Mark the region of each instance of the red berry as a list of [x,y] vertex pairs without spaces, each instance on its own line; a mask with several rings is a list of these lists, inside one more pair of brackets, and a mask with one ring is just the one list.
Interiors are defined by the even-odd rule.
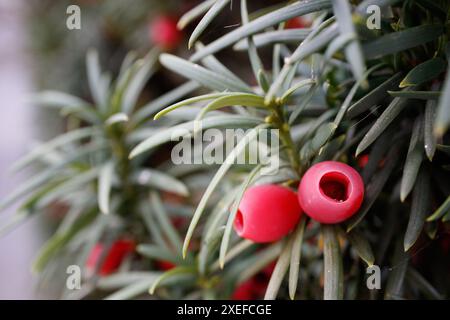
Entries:
[[[99,275],[105,276],[110,274],[117,270],[120,265],[125,257],[135,249],[135,243],[131,240],[122,239],[114,242],[110,249],[106,255],[99,270]],[[96,244],[92,250],[87,260],[86,265],[87,269],[92,272],[97,265],[98,261],[103,253],[104,248],[103,244]]]
[[169,261],[162,260],[160,261],[156,261],[156,265],[157,269],[164,271],[167,271],[172,269],[176,267],[176,265]]
[[134,250],[135,246],[134,242],[130,240],[116,240],[113,244],[104,260],[101,268],[99,273],[102,275],[107,275],[115,271],[120,265],[125,257]]
[[266,277],[263,275],[258,274],[253,278],[254,280],[252,291],[254,296],[253,300],[254,299],[260,299],[265,296],[264,295],[267,289],[269,281],[270,281],[270,277]]
[[300,205],[305,213],[313,219],[319,222],[330,224],[342,222],[355,214],[360,207],[363,200],[364,192],[364,186],[362,178],[356,170],[344,163],[333,161],[325,161],[312,166],[304,175],[300,183],[298,193],[298,198]]
[[172,218],[170,219],[173,226],[178,230],[185,226],[188,221],[189,220],[185,217],[178,216],[174,217],[170,217]]
[[357,159],[358,166],[361,168],[364,168],[367,164],[369,160],[369,155],[366,154],[359,156]]
[[287,29],[306,28],[310,26],[310,23],[303,17],[296,17],[287,21],[286,24],[285,28]]
[[[359,156],[357,159],[357,163],[360,168],[364,168],[367,164],[369,161],[369,155],[367,154],[366,154]],[[383,158],[379,161],[378,166],[378,168],[383,168],[385,163],[385,158]]]
[[93,273],[96,267],[97,263],[101,256],[103,249],[103,245],[99,243],[97,243],[91,250],[89,255],[86,261],[86,267],[89,273]]
[[232,300],[255,300],[259,299],[263,297],[268,285],[267,281],[258,280],[256,276],[243,282],[236,287],[231,297]]
[[234,228],[239,236],[259,243],[272,242],[278,240],[286,235],[295,227],[299,220],[301,214],[301,210],[295,193],[289,189],[278,185],[262,185],[249,188],[244,194],[237,213],[234,223]]
[[236,287],[232,295],[232,300],[255,300],[259,299],[263,297],[267,289],[267,287],[276,264],[276,260],[267,265],[264,269],[251,278],[243,282]]
[[255,280],[252,278],[246,281],[245,281],[235,288],[231,298],[233,300],[254,300],[255,298],[254,292],[253,287],[254,289]]
[[150,38],[153,43],[157,46],[165,50],[170,50],[178,46],[178,45],[182,39],[182,34],[179,29],[178,31],[176,19],[168,16],[159,16],[154,19],[151,23],[149,28]]

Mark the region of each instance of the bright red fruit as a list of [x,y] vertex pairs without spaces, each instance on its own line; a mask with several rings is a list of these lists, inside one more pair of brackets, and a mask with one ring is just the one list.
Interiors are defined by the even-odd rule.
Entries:
[[262,185],[249,188],[244,194],[237,213],[234,223],[234,228],[239,236],[259,243],[272,242],[278,240],[289,233],[295,227],[299,220],[302,211],[300,207],[295,193],[289,189],[278,185]]
[[[108,275],[112,273],[117,270],[120,265],[125,257],[130,253],[134,251],[135,247],[134,241],[125,239],[121,239],[114,242],[108,252],[104,258],[101,266],[99,269],[98,274],[104,276]],[[99,243],[94,246],[87,260],[86,265],[88,271],[92,272],[96,269],[97,264],[103,253],[104,245]]]
[[155,45],[165,50],[170,50],[178,46],[182,39],[182,34],[179,29],[178,31],[176,19],[168,16],[160,16],[153,19],[149,27],[150,39]]
[[304,175],[300,183],[298,193],[298,198],[300,205],[305,213],[313,219],[321,223],[332,224],[341,222],[347,219],[357,212],[361,205],[364,195],[364,184],[362,178],[356,170],[344,163],[333,161],[325,161],[312,166]]

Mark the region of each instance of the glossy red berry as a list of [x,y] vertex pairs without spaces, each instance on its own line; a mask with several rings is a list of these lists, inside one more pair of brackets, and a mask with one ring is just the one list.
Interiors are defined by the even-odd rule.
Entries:
[[150,38],[153,43],[164,50],[169,50],[173,49],[178,46],[182,39],[182,34],[179,29],[178,31],[176,19],[168,16],[159,16],[154,19],[151,23],[149,28]]
[[364,184],[362,178],[356,170],[344,163],[333,161],[325,161],[314,165],[305,173],[300,183],[298,193],[298,198],[300,205],[305,213],[313,219],[321,223],[332,224],[341,222],[347,219],[357,212],[360,207],[363,200],[364,192]]
[[286,235],[295,227],[299,220],[302,211],[299,205],[295,193],[289,189],[278,185],[262,185],[249,188],[244,194],[237,213],[234,223],[234,228],[239,236],[259,243],[272,242],[278,240]]
[[[122,239],[114,242],[106,255],[103,260],[102,264],[99,269],[98,274],[104,276],[108,275],[112,273],[117,270],[120,265],[125,257],[129,254],[134,251],[135,247],[135,243],[131,240]],[[102,256],[104,248],[104,244],[99,243],[94,246],[87,260],[86,265],[89,272],[93,272],[95,269],[99,260]]]

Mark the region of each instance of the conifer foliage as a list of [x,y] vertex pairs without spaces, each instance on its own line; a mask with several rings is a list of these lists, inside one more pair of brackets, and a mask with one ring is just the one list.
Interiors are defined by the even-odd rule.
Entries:
[[[64,93],[48,91],[36,95],[39,104],[58,108],[70,123],[68,132],[42,145],[14,165],[17,171],[37,162],[42,169],[0,204],[3,208],[19,200],[23,204],[12,225],[55,204],[64,205],[64,219],[36,260],[35,269],[41,272],[43,281],[56,274],[63,278],[66,265],[76,264],[85,268],[87,259],[93,272],[82,279],[86,289],[81,296],[127,299],[139,297],[227,299],[239,297],[257,299],[441,299],[449,296],[450,144],[448,130],[450,123],[449,23],[450,5],[449,1],[407,0],[316,0],[290,1],[251,10],[253,1],[208,0],[191,9],[177,22],[180,30],[193,26],[188,42],[189,56],[181,57],[154,49],[140,59],[129,53],[115,77],[101,71],[98,54],[92,51],[86,55],[87,76],[92,102]],[[281,239],[265,243],[239,237],[234,228],[236,219],[242,219],[241,203],[250,203],[245,199],[246,191],[260,185],[274,184],[297,193],[303,188],[309,193],[300,197],[306,202],[312,196],[314,184],[298,187],[309,168],[326,161],[334,168],[321,189],[338,204],[323,214],[325,225],[304,213]],[[271,163],[236,165],[231,160],[220,164],[174,164],[170,158],[172,136],[181,129],[192,135],[197,134],[199,122],[202,129],[240,128],[245,130],[245,138],[238,142],[227,160],[252,151],[245,144],[262,129],[278,129],[280,168],[276,174],[266,175],[262,173]],[[157,68],[186,79],[184,83],[147,103],[138,98]],[[344,219],[329,218],[339,204],[349,198],[351,186],[360,187],[363,182],[363,198]],[[232,16],[241,23],[206,43],[202,42],[221,16]],[[381,288],[370,290],[367,285],[367,267],[380,267]],[[112,255],[123,257],[115,270],[107,275],[101,273],[103,261]],[[132,243],[126,254],[110,252],[122,241]],[[102,247],[94,267],[88,258],[100,243]],[[249,206],[264,218],[270,205],[257,207]],[[378,28],[368,27],[376,12],[380,12]],[[240,60],[238,69],[225,65],[231,59]]]

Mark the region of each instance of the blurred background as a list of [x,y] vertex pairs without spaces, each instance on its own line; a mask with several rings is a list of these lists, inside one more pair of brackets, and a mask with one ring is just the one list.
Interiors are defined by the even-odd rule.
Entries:
[[[144,1],[140,0],[128,1],[96,1],[92,0],[68,1],[45,0],[33,1],[20,1],[0,0],[0,92],[2,99],[0,134],[0,200],[31,176],[32,172],[11,173],[10,168],[19,158],[31,150],[36,143],[47,140],[65,130],[65,124],[56,112],[32,105],[28,99],[32,93],[45,89],[60,90],[89,99],[85,70],[85,56],[88,48],[95,47],[100,53],[103,67],[113,72],[117,70],[125,54],[130,50],[136,50],[140,54],[144,53],[152,47],[150,30],[150,22],[161,16],[174,23],[181,12],[196,3],[189,1]],[[51,233],[58,220],[58,210],[54,209],[46,216],[34,216],[8,231],[0,240],[0,299],[39,299],[56,297],[50,292],[36,289],[36,280],[31,271],[32,262],[38,250]],[[67,7],[72,4],[78,5],[81,10],[81,30],[70,30],[66,27]],[[152,95],[156,95],[170,86],[170,81],[159,76],[158,86],[153,85]],[[17,205],[8,208],[0,216],[0,224],[4,226],[18,209]]]
[[[94,47],[99,53],[102,68],[116,74],[125,55],[130,51],[136,51],[138,56],[143,56],[153,47],[187,57],[190,53],[187,49],[187,38],[195,24],[189,25],[183,32],[176,30],[176,22],[181,15],[201,1],[195,0],[135,0],[131,1],[113,0],[104,1],[98,0],[34,0],[20,1],[0,0],[0,93],[2,100],[0,134],[0,199],[4,198],[34,173],[29,170],[14,174],[9,168],[38,143],[49,139],[66,130],[67,125],[56,111],[31,104],[29,99],[32,94],[42,90],[60,90],[90,101],[89,88],[86,79],[85,59],[87,50]],[[0,299],[41,299],[57,297],[57,293],[39,288],[31,271],[31,266],[38,250],[54,230],[61,217],[61,208],[55,207],[43,215],[35,215],[7,231],[0,239]],[[184,81],[172,73],[159,70],[147,85],[142,98],[148,100],[156,97]],[[221,35],[239,24],[238,6],[234,5],[217,19],[201,38],[206,42]],[[69,15],[66,11],[69,5],[78,5],[81,10],[81,29],[69,30],[65,24]],[[252,78],[250,73],[244,74],[235,53],[232,59],[227,56],[227,49],[217,56],[243,78],[248,80]],[[12,206],[0,214],[0,226],[7,226],[13,214],[17,212],[18,206]],[[277,3],[273,1],[263,1],[249,5],[261,6]],[[166,40],[158,38],[164,32]],[[246,52],[241,52],[242,56],[246,58]]]
[[[46,119],[34,111],[24,98],[35,89],[33,82],[32,60],[33,56],[27,47],[28,34],[24,1],[16,1],[0,0],[0,94],[2,98],[2,124],[0,128],[0,197],[3,198],[12,189],[26,179],[26,174],[16,175],[11,174],[8,169],[14,161],[24,154],[36,139],[51,135],[60,130],[60,124],[56,121],[51,121],[50,126],[43,126],[37,125],[39,119]],[[42,221],[43,217],[36,217],[21,225],[12,232],[10,232],[0,240],[0,251],[2,255],[0,262],[0,299],[28,299],[38,297],[33,289],[34,283],[30,270],[31,260],[46,236]],[[2,213],[0,221],[4,221],[18,210],[15,206]]]

